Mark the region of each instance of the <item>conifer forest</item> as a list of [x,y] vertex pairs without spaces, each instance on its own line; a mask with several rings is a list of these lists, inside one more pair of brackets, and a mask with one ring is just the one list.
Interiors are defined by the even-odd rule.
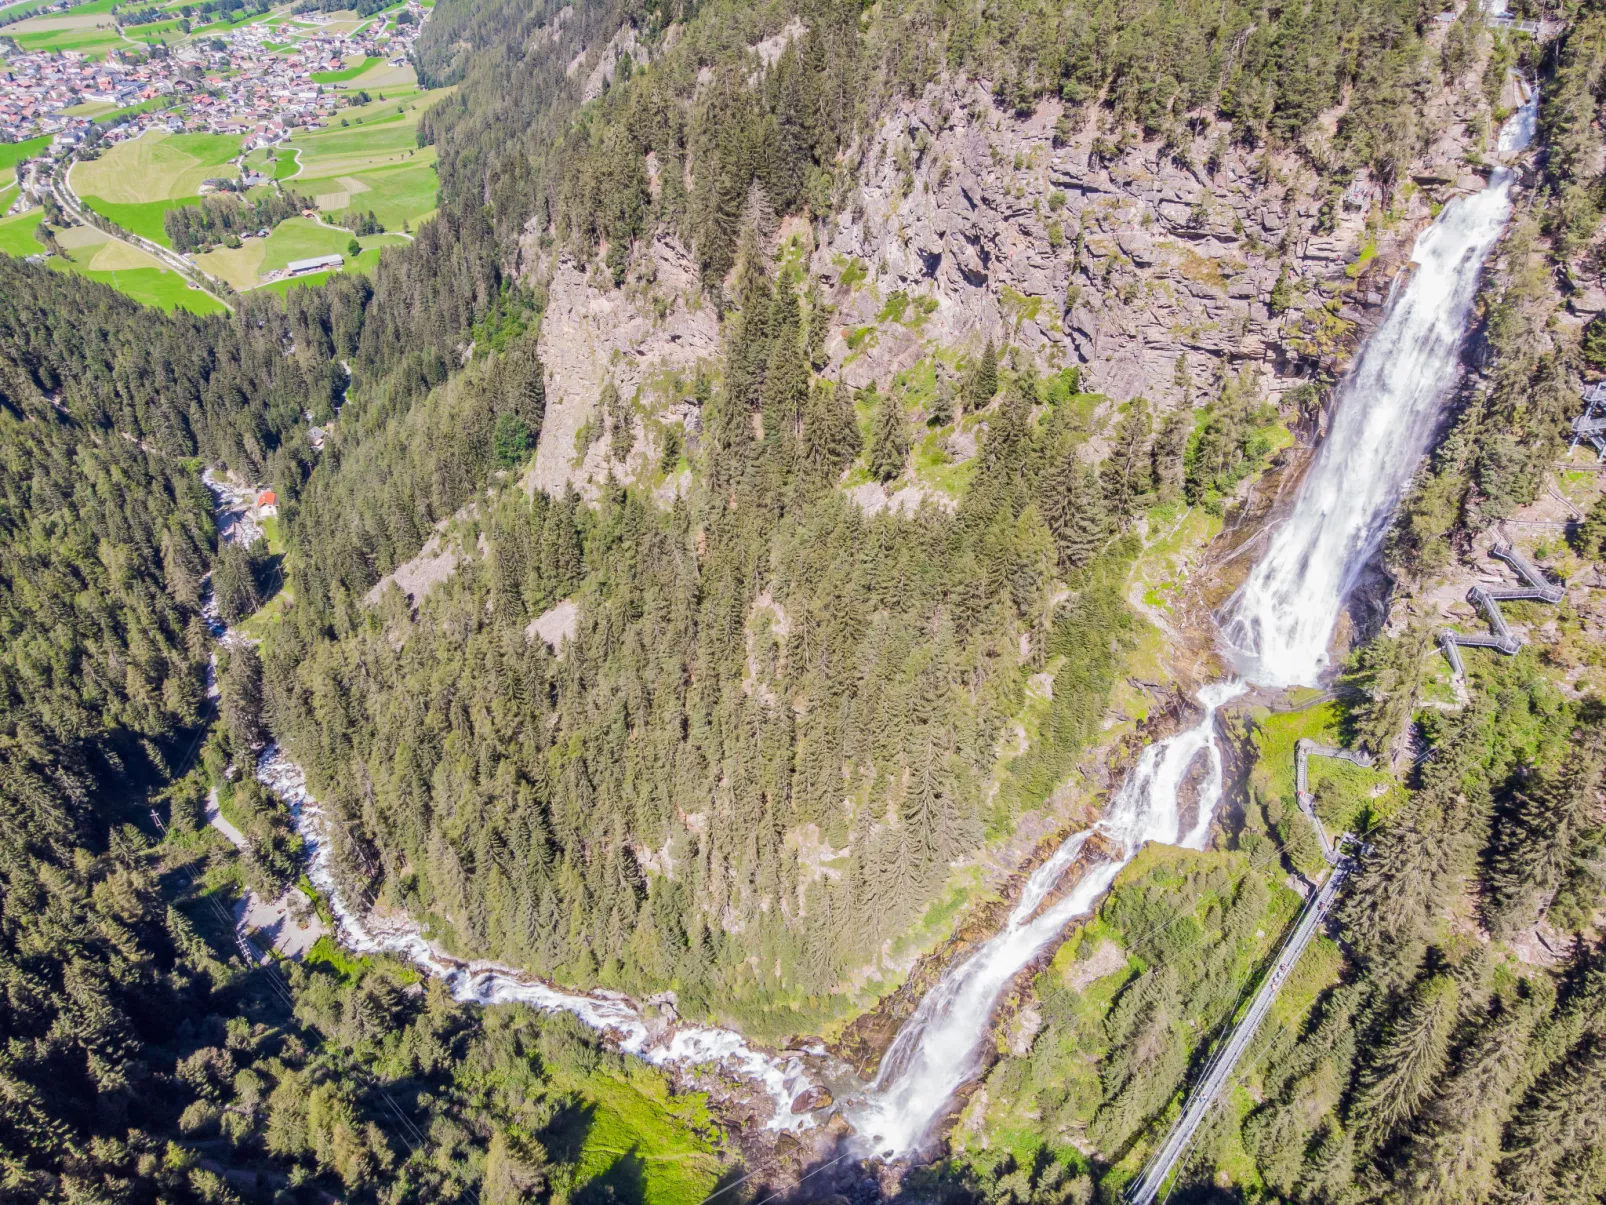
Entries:
[[[434,215],[358,266],[284,290],[241,290],[215,315],[154,308],[39,256],[0,255],[0,1201],[97,1205],[770,1205],[1186,1203],[1572,1205],[1606,1204],[1606,4],[1580,0],[436,0],[408,66],[439,98],[416,121],[440,177]],[[274,225],[311,205],[292,180],[165,211],[174,256]],[[1308,672],[1274,637],[1313,623]],[[1328,532],[1354,511],[1353,531],[1288,554],[1292,532]],[[1283,564],[1297,583],[1261,613],[1253,601]]]

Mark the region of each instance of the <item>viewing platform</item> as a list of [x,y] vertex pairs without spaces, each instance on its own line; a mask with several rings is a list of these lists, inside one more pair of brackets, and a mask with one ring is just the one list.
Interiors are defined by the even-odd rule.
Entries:
[[1547,578],[1542,571],[1506,541],[1492,545],[1488,555],[1507,563],[1525,584],[1512,588],[1490,588],[1476,584],[1468,591],[1467,600],[1486,615],[1492,635],[1466,635],[1446,628],[1439,633],[1439,642],[1452,669],[1454,680],[1459,683],[1465,677],[1465,667],[1459,651],[1461,647],[1491,648],[1508,656],[1518,654],[1525,642],[1521,637],[1512,632],[1500,608],[1500,603],[1510,601],[1535,601],[1555,605],[1565,597],[1565,587]]

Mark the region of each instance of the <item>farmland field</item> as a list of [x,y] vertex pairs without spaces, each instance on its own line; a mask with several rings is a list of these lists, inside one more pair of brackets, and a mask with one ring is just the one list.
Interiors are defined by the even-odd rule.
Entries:
[[290,147],[298,152],[301,169],[295,180],[296,190],[314,198],[321,211],[333,215],[372,211],[388,231],[400,230],[404,222],[415,225],[434,210],[438,181],[434,166],[436,155],[433,147],[419,148],[415,140],[419,113],[446,95],[445,90],[424,94],[410,85],[395,93],[342,113],[347,125],[297,132]]
[[342,70],[317,72],[312,73],[311,78],[314,82],[324,84],[348,81],[368,70],[375,65],[384,61],[378,57],[369,57],[360,61],[354,66],[343,66]]
[[48,135],[19,142],[0,143],[0,170],[11,170],[22,160],[31,158],[49,146],[51,140]]
[[93,57],[100,57],[108,48],[128,44],[119,35],[111,16],[112,0],[93,0],[93,2],[75,6],[66,12],[35,15],[0,29],[0,36],[12,38],[22,51],[78,50]]
[[[308,219],[291,218],[278,225],[266,239],[246,239],[238,249],[221,248],[195,258],[198,266],[241,290],[258,287],[260,275],[286,267],[293,260],[338,253],[344,256],[352,237],[348,231],[330,229]],[[369,270],[378,259],[379,247],[406,242],[399,235],[366,236],[358,240],[363,252],[354,265],[348,258],[347,266]]]
[[261,291],[270,292],[282,296],[292,289],[317,286],[326,282],[334,273],[330,272],[319,272],[308,276],[278,280],[261,286]]
[[35,18],[7,27],[5,35],[12,38],[23,53],[33,52],[75,50],[91,58],[102,58],[111,48],[129,45],[113,28],[97,28],[93,26],[61,29],[41,28],[29,30],[23,29],[39,18]]
[[34,232],[42,216],[42,210],[35,208],[13,216],[0,218],[0,252],[21,258],[42,251],[43,247],[34,239]]
[[163,225],[165,211],[198,201],[201,182],[210,177],[235,174],[230,162],[238,153],[241,141],[238,135],[185,134],[171,135],[157,130],[111,148],[98,159],[74,165],[69,182],[85,204],[122,227],[169,246]]
[[[224,308],[218,300],[200,289],[192,288],[187,280],[139,249],[115,239],[91,226],[78,226],[57,231],[58,242],[69,258],[52,257],[47,264],[52,270],[69,271],[109,285],[140,303],[170,310],[178,306],[199,313],[219,312]],[[0,220],[0,251],[21,257],[44,251],[33,235],[43,215],[38,209]]]
[[228,165],[238,155],[242,139],[238,135],[176,134],[154,131],[132,140],[115,145],[98,159],[77,164],[72,171],[71,183],[80,196],[93,196],[116,204],[129,204],[197,196],[201,183],[209,177],[234,174]]
[[116,204],[94,196],[85,196],[81,198],[87,207],[107,218],[124,229],[165,246],[170,245],[164,224],[164,215],[169,209],[181,208],[196,201],[194,197],[129,204]]

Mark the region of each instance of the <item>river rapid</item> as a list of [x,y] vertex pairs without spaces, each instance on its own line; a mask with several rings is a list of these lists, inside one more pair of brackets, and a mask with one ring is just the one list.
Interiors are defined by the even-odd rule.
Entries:
[[[1460,351],[1481,272],[1509,217],[1515,171],[1500,165],[1480,192],[1452,201],[1416,242],[1410,270],[1397,279],[1383,321],[1367,342],[1334,399],[1331,426],[1295,498],[1245,582],[1217,617],[1224,654],[1239,676],[1206,686],[1198,693],[1199,717],[1192,726],[1144,749],[1097,825],[1072,835],[1030,877],[1002,930],[948,969],[896,1035],[872,1084],[856,1084],[820,1047],[780,1054],[759,1050],[730,1029],[681,1023],[662,1004],[643,1008],[620,994],[568,992],[504,966],[458,960],[437,949],[408,917],[377,917],[351,905],[332,868],[326,818],[294,762],[271,746],[258,762],[257,777],[289,803],[309,853],[309,878],[331,904],[343,944],[357,953],[392,953],[443,979],[458,1000],[487,1004],[520,1002],[549,1011],[566,1011],[612,1038],[619,1048],[661,1067],[707,1067],[750,1084],[773,1102],[770,1130],[807,1130],[824,1116],[805,1107],[807,1094],[827,1077],[841,1092],[840,1110],[854,1130],[849,1149],[862,1157],[916,1157],[931,1144],[959,1089],[981,1072],[993,1012],[1009,984],[1100,900],[1122,868],[1151,840],[1202,850],[1224,787],[1215,720],[1219,708],[1252,686],[1312,685],[1326,666],[1337,617],[1382,536],[1430,441],[1457,376]],[[1537,93],[1504,125],[1499,150],[1506,155],[1525,149],[1534,132]],[[1181,802],[1184,782],[1197,785],[1191,810]],[[1064,893],[1055,895],[1073,865],[1081,874]]]

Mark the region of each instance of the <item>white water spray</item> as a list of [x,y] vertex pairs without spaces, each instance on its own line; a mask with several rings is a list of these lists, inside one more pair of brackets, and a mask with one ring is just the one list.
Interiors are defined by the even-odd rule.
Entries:
[[393,954],[446,981],[455,1000],[483,1005],[521,1003],[543,1010],[570,1012],[589,1027],[611,1036],[619,1049],[660,1067],[710,1065],[757,1084],[775,1105],[767,1129],[793,1131],[811,1127],[815,1120],[808,1111],[792,1113],[792,1102],[815,1083],[799,1054],[773,1054],[753,1048],[740,1034],[718,1027],[677,1024],[662,1016],[650,1018],[623,993],[564,991],[497,963],[454,960],[435,949],[411,918],[383,919],[351,907],[334,873],[324,814],[308,791],[303,770],[271,745],[258,761],[257,778],[290,805],[296,829],[307,845],[307,877],[331,905],[342,945],[359,954]]
[[[1328,661],[1328,647],[1341,608],[1379,546],[1399,500],[1429,444],[1444,400],[1455,383],[1458,356],[1483,263],[1509,219],[1514,172],[1502,165],[1478,194],[1453,200],[1415,243],[1411,275],[1395,291],[1383,322],[1367,342],[1334,399],[1331,427],[1302,483],[1289,516],[1273,534],[1266,551],[1226,609],[1222,631],[1232,659],[1247,679],[1268,686],[1314,685]],[[1537,108],[1536,92],[1502,130],[1499,149],[1508,152],[1525,148],[1533,132]]]
[[[1395,291],[1388,311],[1335,399],[1333,425],[1297,495],[1292,511],[1228,609],[1223,634],[1245,680],[1275,687],[1315,681],[1344,601],[1370,558],[1431,436],[1441,406],[1455,379],[1457,358],[1482,266],[1509,217],[1514,173],[1500,166],[1480,193],[1450,203],[1413,248],[1414,271]],[[949,1107],[955,1091],[978,1073],[993,1009],[1008,983],[1052,942],[1069,921],[1087,913],[1146,841],[1157,840],[1202,849],[1221,790],[1222,757],[1214,739],[1214,710],[1245,688],[1234,682],[1210,685],[1198,694],[1206,714],[1195,727],[1145,749],[1094,832],[1101,831],[1123,852],[1115,860],[1094,861],[1067,895],[1040,915],[1031,915],[1088,842],[1090,831],[1073,835],[1031,879],[1003,931],[944,974],[894,1040],[867,1097],[846,1109],[865,1155],[901,1156],[919,1150]],[[1501,132],[1501,152],[1524,149],[1533,134],[1538,109],[1534,94]],[[1199,755],[1207,757],[1196,817],[1182,834],[1179,789]]]
[[[1387,316],[1336,399],[1334,423],[1286,522],[1232,603],[1225,629],[1247,680],[1268,686],[1312,681],[1323,663],[1340,606],[1376,547],[1393,507],[1426,446],[1439,407],[1454,377],[1455,358],[1481,266],[1509,215],[1513,174],[1502,166],[1478,195],[1453,202],[1418,242],[1413,257],[1420,265],[1394,298]],[[945,973],[896,1037],[869,1092],[846,1107],[860,1153],[898,1156],[920,1149],[962,1085],[977,1074],[992,1012],[1008,983],[1052,942],[1070,921],[1088,913],[1146,841],[1159,841],[1202,850],[1222,789],[1222,757],[1213,737],[1216,708],[1245,690],[1237,681],[1206,686],[1197,696],[1205,714],[1194,727],[1145,748],[1098,826],[1072,836],[1031,876],[1003,931]],[[299,767],[272,747],[259,762],[258,777],[288,802],[309,849],[309,876],[334,910],[343,944],[359,953],[394,953],[447,980],[456,999],[486,1004],[521,1002],[547,1011],[563,1010],[616,1039],[619,1048],[658,1065],[714,1065],[758,1084],[775,1104],[770,1129],[800,1129],[814,1124],[810,1112],[792,1113],[791,1102],[817,1082],[800,1056],[759,1051],[734,1031],[652,1019],[622,994],[565,992],[496,963],[462,963],[440,954],[410,919],[385,923],[350,906],[333,873],[323,818]],[[1039,912],[1065,872],[1076,862],[1095,831],[1121,852],[1116,858],[1091,860],[1070,892]],[[1537,113],[1536,95],[1501,130],[1501,152],[1521,150],[1533,136]],[[1184,833],[1181,789],[1201,755],[1205,758],[1193,819]]]

